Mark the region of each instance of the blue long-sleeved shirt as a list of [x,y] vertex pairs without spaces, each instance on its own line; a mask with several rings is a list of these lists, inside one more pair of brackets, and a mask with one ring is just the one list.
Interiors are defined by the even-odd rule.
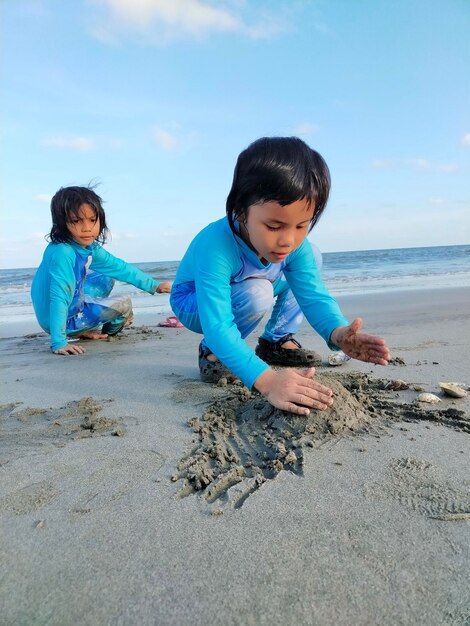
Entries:
[[199,317],[206,343],[222,362],[251,389],[256,380],[269,366],[257,356],[242,338],[234,321],[231,303],[231,284],[244,277],[253,276],[271,278],[277,265],[284,275],[305,317],[315,330],[328,342],[332,331],[339,326],[348,325],[348,321],[343,315],[336,301],[328,292],[322,281],[315,262],[311,246],[307,239],[281,263],[264,265],[253,250],[240,238],[231,231],[227,217],[210,224],[197,235],[190,245],[179,266],[172,290],[170,301],[174,310],[179,311],[178,303],[188,291],[196,291]]
[[133,285],[151,294],[155,293],[159,282],[128,263],[112,255],[96,242],[89,246],[83,247],[73,241],[69,243],[50,243],[45,250],[42,261],[33,279],[31,290],[32,303],[39,324],[51,337],[51,349],[55,350],[67,346],[66,333],[66,323],[68,318],[74,315],[82,293],[87,268],[107,276]]

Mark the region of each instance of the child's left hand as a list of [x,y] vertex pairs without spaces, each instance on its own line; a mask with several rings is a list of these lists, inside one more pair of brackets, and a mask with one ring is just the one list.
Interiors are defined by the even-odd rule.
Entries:
[[384,339],[380,337],[359,332],[362,327],[362,319],[357,318],[348,326],[343,326],[335,328],[331,335],[331,342],[337,345],[346,354],[356,359],[381,365],[387,365],[390,358],[390,353],[388,348]]
[[161,282],[158,286],[156,290],[156,293],[170,293],[171,291],[171,283],[167,281],[163,282]]

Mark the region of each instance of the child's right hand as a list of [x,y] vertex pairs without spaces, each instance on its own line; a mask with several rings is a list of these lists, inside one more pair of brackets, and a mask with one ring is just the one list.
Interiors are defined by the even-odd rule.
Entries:
[[85,353],[86,349],[80,345],[68,344],[68,345],[62,348],[57,349],[53,351],[53,354],[62,355],[67,355],[71,354],[72,355]]
[[170,293],[171,291],[171,283],[167,281],[163,282],[161,282],[158,286],[156,290],[156,293]]
[[256,380],[254,386],[272,405],[280,409],[301,415],[310,415],[310,409],[325,410],[333,404],[332,390],[325,386],[314,381],[315,368],[309,368],[304,370],[296,369],[290,369],[274,370],[270,368],[261,374]]

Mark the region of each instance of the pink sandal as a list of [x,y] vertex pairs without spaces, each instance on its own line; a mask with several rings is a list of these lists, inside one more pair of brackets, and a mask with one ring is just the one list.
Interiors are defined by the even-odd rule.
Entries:
[[174,316],[168,316],[165,320],[158,323],[158,326],[161,327],[180,328],[184,327],[182,323],[178,320],[176,316],[172,315]]

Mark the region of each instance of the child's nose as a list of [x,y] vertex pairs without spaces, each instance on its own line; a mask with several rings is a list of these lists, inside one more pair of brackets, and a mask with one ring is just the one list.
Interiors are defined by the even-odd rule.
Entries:
[[289,231],[285,231],[280,234],[279,241],[279,245],[286,247],[292,245],[294,238],[293,234]]

